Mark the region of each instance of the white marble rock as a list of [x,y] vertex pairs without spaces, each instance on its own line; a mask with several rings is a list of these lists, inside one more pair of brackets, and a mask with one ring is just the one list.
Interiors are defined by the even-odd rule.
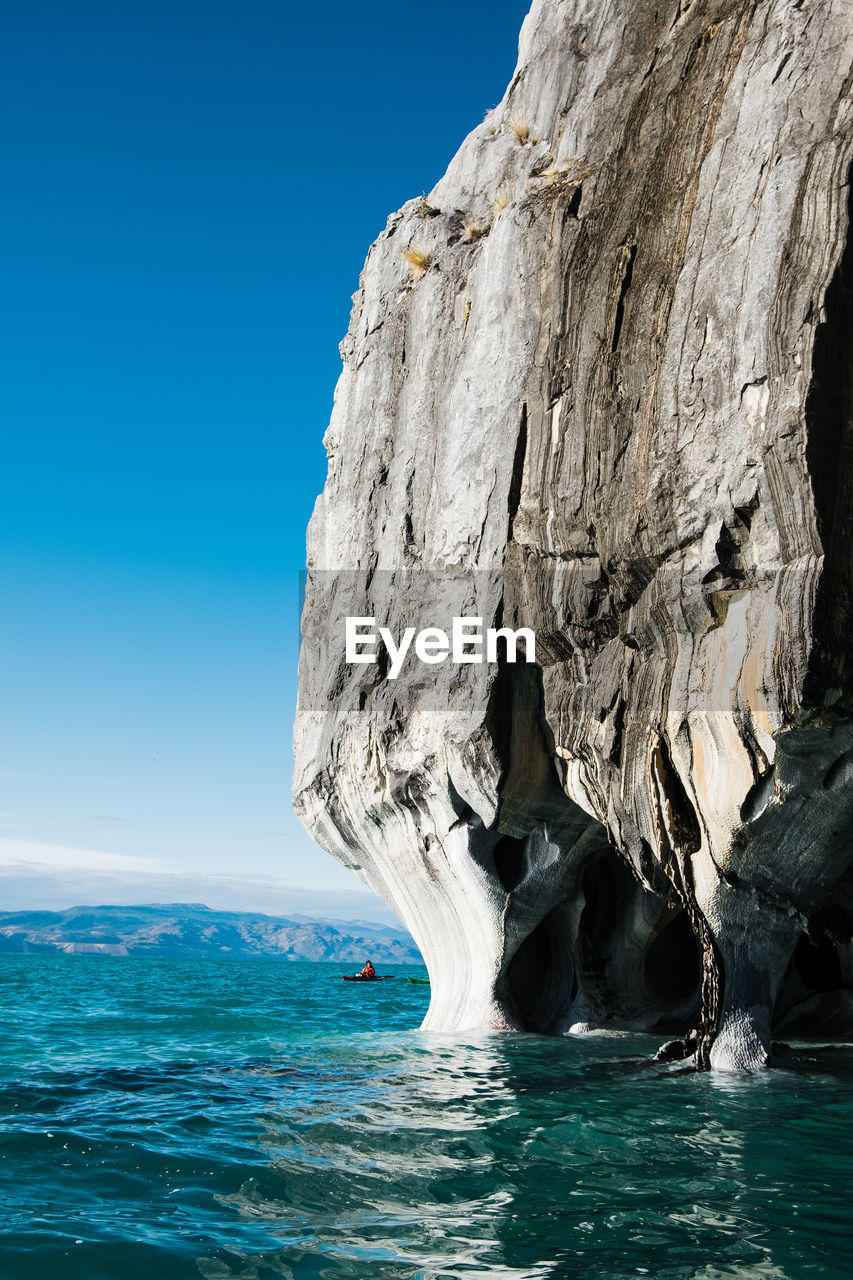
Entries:
[[[850,1033],[853,917],[853,733],[850,641],[853,604],[853,246],[846,245],[853,138],[853,9],[846,0],[536,0],[522,28],[517,70],[501,102],[467,138],[434,191],[395,212],[369,253],[354,304],[327,443],[329,476],[310,523],[293,799],[307,830],[394,907],[423,952],[433,984],[426,1026],[449,1032],[488,1026],[560,1033],[643,1027],[678,1035],[668,1053],[726,1070],[767,1063],[774,1024]],[[344,663],[342,616],[368,615],[389,626],[440,624],[455,612],[535,627],[536,666],[406,666],[393,682],[380,667]]]

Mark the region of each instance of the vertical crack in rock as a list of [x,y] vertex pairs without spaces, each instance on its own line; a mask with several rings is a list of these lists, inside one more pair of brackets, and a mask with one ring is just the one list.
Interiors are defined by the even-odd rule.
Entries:
[[636,244],[631,244],[620,247],[620,264],[621,276],[611,343],[611,351],[616,352],[618,345],[623,323],[626,297],[631,286],[634,264],[637,248]]
[[[684,1056],[695,1051],[697,1067],[706,1071],[710,1066],[710,1052],[717,1033],[720,1011],[720,960],[709,925],[698,904],[695,891],[692,856],[698,853],[702,845],[702,834],[695,811],[673,766],[663,738],[658,740],[652,752],[651,763],[660,849],[664,852],[664,866],[682,903],[689,923],[698,943],[701,967],[701,1014],[699,1024],[684,1041]],[[676,1056],[670,1051],[666,1057]]]
[[[447,1031],[483,1026],[579,1034],[597,1027],[645,1027],[673,1037],[661,1053],[725,1071],[764,1066],[776,1032],[853,1034],[853,329],[853,250],[848,232],[853,133],[853,9],[834,0],[708,0],[703,5],[615,0],[592,11],[579,0],[535,0],[522,29],[517,70],[501,102],[468,136],[435,189],[395,212],[370,252],[356,293],[329,430],[327,479],[310,524],[295,744],[294,805],[310,833],[395,908],[419,944],[433,980],[427,1026]],[[426,664],[409,655],[396,671],[384,649],[370,666],[344,661],[344,617],[371,617],[399,638],[407,627],[447,627],[454,615],[536,634],[536,663]],[[521,146],[511,123],[530,124]]]
[[523,476],[527,447],[527,406],[525,403],[522,407],[513,462],[508,501],[508,532],[507,541],[511,542],[513,538],[513,529],[521,498]]

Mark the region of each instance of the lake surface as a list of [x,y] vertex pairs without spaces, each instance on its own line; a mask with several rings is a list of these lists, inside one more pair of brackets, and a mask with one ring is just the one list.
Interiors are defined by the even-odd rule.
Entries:
[[182,1278],[261,1280],[430,1280],[457,1276],[523,1280],[539,1277],[795,1280],[853,1275],[853,1048],[794,1050],[780,1070],[743,1078],[697,1075],[649,1063],[659,1040],[627,1034],[574,1040],[492,1034],[453,1039],[417,1031],[430,991],[402,980],[369,986],[341,983],[341,967],[326,964],[44,956],[0,959],[0,1275],[6,1280],[176,1280]]

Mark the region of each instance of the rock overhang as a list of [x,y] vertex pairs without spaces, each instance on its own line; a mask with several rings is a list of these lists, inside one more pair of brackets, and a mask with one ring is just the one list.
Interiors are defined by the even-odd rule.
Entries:
[[[345,367],[328,436],[329,478],[312,522],[297,726],[296,806],[313,835],[395,906],[420,945],[432,973],[432,1027],[498,1025],[554,1031],[616,1025],[681,1029],[701,1065],[747,1067],[767,1060],[774,1025],[811,1005],[824,1029],[827,1002],[806,978],[837,967],[843,992],[850,969],[846,919],[853,921],[849,643],[853,514],[850,289],[846,191],[853,141],[846,69],[853,43],[851,15],[830,0],[816,6],[825,34],[789,6],[729,2],[657,8],[624,2],[605,6],[535,4],[525,24],[519,68],[500,106],[471,134],[437,188],[393,217],[369,256],[343,350]],[[355,676],[329,647],[330,618],[343,607],[399,629],[412,605],[434,612],[445,576],[468,580],[455,602],[491,622],[535,627],[537,666],[388,678]],[[423,245],[426,265],[414,273],[401,250]]]

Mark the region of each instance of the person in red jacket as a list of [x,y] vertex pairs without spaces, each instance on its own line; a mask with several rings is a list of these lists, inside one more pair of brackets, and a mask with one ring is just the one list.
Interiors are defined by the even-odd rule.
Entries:
[[371,961],[369,959],[365,964],[362,970],[358,976],[365,979],[375,979],[377,975]]

